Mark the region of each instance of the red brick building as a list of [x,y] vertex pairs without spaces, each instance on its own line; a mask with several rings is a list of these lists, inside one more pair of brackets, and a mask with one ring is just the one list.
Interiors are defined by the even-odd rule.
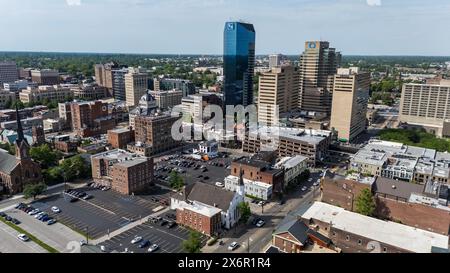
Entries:
[[89,137],[104,134],[115,127],[116,123],[112,116],[109,113],[108,108],[108,104],[100,101],[95,101],[93,102],[75,102],[71,103],[71,110],[72,126],[73,130],[78,136],[85,137]]
[[220,229],[221,225],[221,215],[220,211],[214,212],[212,209],[212,212],[207,214],[203,214],[187,208],[183,209],[184,210],[178,209],[176,211],[176,219],[178,224],[186,226],[198,231],[204,234],[210,235],[217,234]]
[[251,158],[242,158],[232,162],[231,167],[231,175],[239,177],[242,169],[243,178],[250,180],[264,183],[269,184],[273,186],[274,192],[282,192],[284,187],[284,173],[282,169],[276,169],[272,168],[270,163],[268,162]]
[[22,192],[25,185],[32,183],[37,183],[42,181],[42,177],[40,165],[32,160],[29,154],[30,146],[24,136],[22,126],[17,109],[16,108],[17,126],[17,138],[15,144],[15,148],[16,152],[15,156],[11,155],[6,151],[0,149],[0,185],[3,191],[12,194]]
[[118,149],[116,148],[125,149],[129,143],[134,141],[134,132],[135,131],[130,128],[121,128],[119,129],[109,130],[107,134],[108,139],[108,143],[111,144],[112,148]]
[[124,150],[116,149],[91,156],[92,178],[97,182],[109,186],[116,191],[123,194],[134,194],[143,192],[153,184],[153,158],[139,157]]

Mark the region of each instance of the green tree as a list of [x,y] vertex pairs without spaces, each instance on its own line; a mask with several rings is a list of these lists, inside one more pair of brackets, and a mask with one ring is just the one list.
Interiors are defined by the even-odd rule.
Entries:
[[189,239],[182,242],[182,247],[185,253],[201,253],[201,246],[202,248],[201,241],[201,235],[199,232],[195,231],[191,231],[189,235]]
[[78,155],[71,158],[66,159],[62,162],[60,166],[62,170],[62,177],[67,181],[71,181],[78,178],[86,178],[90,176],[91,172],[91,171],[90,167],[80,155]]
[[184,186],[184,182],[182,177],[175,171],[172,171],[169,176],[169,181],[170,187],[172,187],[174,189],[179,190]]
[[29,184],[25,185],[23,192],[25,200],[26,199],[28,199],[32,197],[33,197],[33,199],[37,198],[35,197],[41,194],[47,189],[47,185],[46,184],[41,182],[42,183],[34,184]]
[[63,178],[63,171],[61,167],[57,166],[53,167],[51,167],[42,171],[44,179],[45,182],[49,185],[53,185],[59,183]]
[[370,189],[363,189],[356,199],[356,206],[355,211],[360,214],[368,216],[372,216],[375,210],[376,206],[375,200],[372,194]]
[[56,164],[59,154],[55,151],[50,148],[47,144],[43,144],[43,145],[36,147],[32,147],[30,150],[30,155],[32,159],[39,163],[43,168],[47,168],[48,167]]
[[246,223],[251,215],[251,212],[250,207],[248,202],[242,202],[238,204],[238,210],[240,214],[240,220],[245,223]]
[[17,105],[18,109],[22,109],[26,107],[25,106],[23,102],[19,100],[16,100],[12,103],[11,108],[16,108]]
[[9,154],[14,155],[15,155],[15,146],[8,143],[0,143],[0,149],[2,149],[8,151]]

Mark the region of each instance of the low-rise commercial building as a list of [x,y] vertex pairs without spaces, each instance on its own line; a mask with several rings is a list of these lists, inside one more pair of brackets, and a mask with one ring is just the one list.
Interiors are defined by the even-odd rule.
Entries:
[[125,149],[129,143],[134,141],[134,132],[135,131],[130,128],[118,128],[120,129],[115,129],[107,131],[108,142],[113,148],[118,149],[116,148]]
[[36,70],[31,70],[31,78],[32,82],[36,82],[40,85],[56,85],[60,83],[60,79],[58,70],[46,69],[38,70],[34,69]]
[[81,85],[78,85],[70,88],[73,93],[74,98],[86,100],[96,100],[104,98],[108,96],[108,90],[106,87],[95,84],[85,84]]
[[168,110],[172,108],[177,105],[180,105],[182,101],[183,96],[183,92],[180,90],[170,90],[166,91],[149,91],[149,92],[155,99],[158,108],[162,110]]
[[71,89],[70,85],[42,85],[37,88],[33,88],[29,87],[21,91],[19,95],[20,100],[24,103],[35,103],[44,101],[44,100],[61,102],[65,101],[72,97],[73,97],[73,92]]
[[333,244],[344,252],[350,253],[359,252],[398,253],[430,253],[437,250],[448,251],[449,238],[447,236],[389,221],[385,221],[348,211],[342,208],[320,202],[315,202],[300,212],[299,215],[300,220],[309,227],[329,238]]
[[298,155],[291,157],[285,157],[275,164],[275,168],[284,170],[284,185],[288,185],[290,183],[295,181],[299,176],[301,174],[307,169],[308,165],[308,158],[304,156]]
[[279,156],[281,157],[301,155],[309,158],[309,164],[314,165],[319,161],[320,161],[327,155],[329,146],[331,142],[331,132],[322,130],[303,129],[279,127],[262,127],[257,130],[248,132],[245,136],[243,143],[243,152],[254,153],[266,150],[277,151]]

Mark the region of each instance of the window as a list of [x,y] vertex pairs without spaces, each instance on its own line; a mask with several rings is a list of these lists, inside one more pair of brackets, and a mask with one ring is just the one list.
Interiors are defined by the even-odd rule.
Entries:
[[358,245],[362,245],[362,240],[360,238],[358,241]]
[[350,241],[350,236],[348,234],[346,237],[346,241]]
[[385,253],[387,252],[387,248],[385,246],[383,249],[384,254]]
[[332,234],[334,236],[336,236],[336,232],[333,231]]

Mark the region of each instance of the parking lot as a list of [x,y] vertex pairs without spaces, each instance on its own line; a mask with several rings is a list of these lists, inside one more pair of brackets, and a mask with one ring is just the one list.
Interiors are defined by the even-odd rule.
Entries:
[[[88,187],[77,189],[77,192],[85,192],[93,197],[87,200],[78,199],[74,202],[70,202],[70,197],[63,193],[46,198],[33,203],[33,207],[45,212],[53,218],[74,230],[84,234],[88,234],[89,238],[95,239],[107,234],[128,224],[154,213],[158,210],[165,208],[154,198],[161,199],[168,199],[172,192],[162,189],[157,194],[142,196],[127,196],[116,193],[110,190],[104,191]],[[58,207],[62,211],[59,213],[55,213],[50,209],[54,206]]]
[[225,177],[229,175],[231,170],[226,168],[231,165],[232,158],[215,158],[208,161],[204,161],[191,158],[185,156],[183,157],[178,157],[156,163],[155,177],[162,184],[168,185],[168,178],[172,170],[178,171],[184,180],[186,184],[190,184],[201,181],[207,183],[215,184],[217,182],[223,182]]
[[[183,253],[182,242],[189,238],[189,230],[183,227],[176,225],[171,228],[169,228],[167,224],[161,226],[161,220],[155,223],[149,221],[141,225],[135,227],[112,238],[100,244],[100,245],[105,247],[107,252],[117,251],[118,252],[124,252],[126,251],[136,253],[147,253],[150,245],[156,244],[160,247],[154,253]],[[149,240],[148,246],[139,249],[139,244],[146,240]],[[142,241],[132,244],[131,241],[137,236],[142,237]],[[207,236],[202,236],[202,243],[205,244],[207,240]],[[167,213],[161,216],[164,219],[168,219]],[[172,215],[175,212],[171,212]]]

